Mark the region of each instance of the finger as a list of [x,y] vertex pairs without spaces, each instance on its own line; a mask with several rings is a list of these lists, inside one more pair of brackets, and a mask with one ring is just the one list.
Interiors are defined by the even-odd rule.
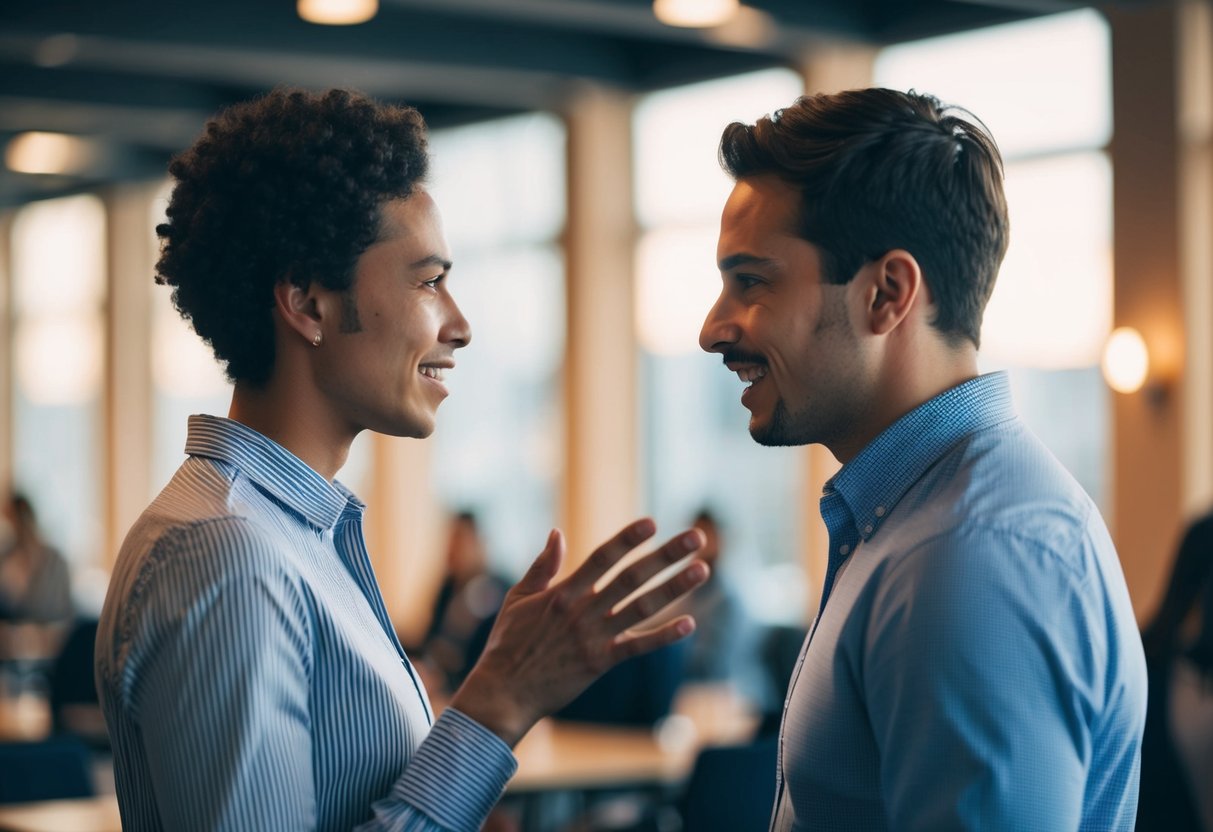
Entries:
[[638,590],[657,574],[679,562],[702,547],[705,542],[704,533],[694,528],[673,537],[660,547],[619,572],[608,584],[601,589],[594,603],[594,608],[600,611],[609,610]]
[[696,560],[686,568],[659,585],[631,600],[612,615],[609,620],[615,632],[623,632],[648,619],[702,584],[707,580],[710,570],[706,563]]
[[559,529],[552,529],[543,549],[531,566],[514,588],[514,593],[531,594],[542,591],[547,588],[559,570],[565,554],[565,540]]
[[585,562],[568,578],[568,588],[575,593],[588,592],[606,572],[630,551],[656,534],[656,525],[651,518],[643,518],[630,524],[595,550]]
[[694,618],[685,614],[655,630],[641,633],[630,633],[619,636],[613,645],[611,651],[612,661],[616,663],[625,659],[649,652],[682,639],[694,631],[695,627]]

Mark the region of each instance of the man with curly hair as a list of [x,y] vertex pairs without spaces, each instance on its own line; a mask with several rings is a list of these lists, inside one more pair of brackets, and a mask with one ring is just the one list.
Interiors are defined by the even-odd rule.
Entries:
[[750,434],[763,445],[823,444],[843,465],[825,486],[819,509],[829,533],[828,564],[818,613],[792,677],[781,732],[774,830],[1132,830],[1147,687],[1141,645],[1119,560],[1095,504],[1015,415],[1006,374],[978,375],[977,353],[982,315],[1006,248],[1008,228],[1000,155],[988,132],[928,95],[871,89],[806,97],[751,126],[734,122],[723,132],[719,158],[736,183],[723,211],[717,253],[723,287],[701,330],[700,343],[747,383],[740,402],[750,411]]
[[423,687],[394,635],[363,541],[363,504],[334,478],[360,430],[420,438],[431,433],[455,351],[467,345],[471,332],[447,288],[451,262],[435,205],[424,185],[427,162],[424,124],[412,108],[380,105],[356,93],[280,91],[220,113],[193,147],[171,163],[176,184],[163,226],[158,281],[172,285],[175,304],[226,367],[235,385],[229,418],[191,417],[184,465],[130,531],[117,560],[96,643],[96,678],[113,745],[122,824],[126,830],[472,830],[480,827],[516,767],[511,748],[538,719],[564,705],[615,662],[687,636],[694,623],[683,615],[644,632],[632,629],[706,579],[707,566],[697,559],[657,588],[633,592],[661,571],[693,554],[703,542],[695,530],[680,534],[596,588],[613,565],[656,532],[650,519],[634,522],[600,547],[564,581],[553,582],[565,552],[562,536],[554,529],[530,570],[508,594],[484,652],[444,712],[434,719]]

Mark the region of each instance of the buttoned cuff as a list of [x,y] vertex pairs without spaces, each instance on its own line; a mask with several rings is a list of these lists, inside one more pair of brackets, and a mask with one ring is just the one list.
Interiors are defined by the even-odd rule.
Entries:
[[447,708],[435,722],[394,790],[399,798],[423,812],[444,828],[472,832],[479,829],[517,768],[517,761],[506,743],[480,724],[453,708]]

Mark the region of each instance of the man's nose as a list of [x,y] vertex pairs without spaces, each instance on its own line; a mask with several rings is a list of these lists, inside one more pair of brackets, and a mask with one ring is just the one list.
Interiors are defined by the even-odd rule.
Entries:
[[738,332],[736,325],[732,322],[729,307],[726,299],[722,294],[709,311],[702,326],[699,336],[699,345],[704,351],[721,353],[728,349],[737,340]]

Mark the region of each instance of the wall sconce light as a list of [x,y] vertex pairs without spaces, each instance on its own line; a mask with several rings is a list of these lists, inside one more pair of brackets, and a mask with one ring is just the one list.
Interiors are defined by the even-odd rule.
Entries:
[[698,28],[710,28],[725,24],[737,15],[741,7],[739,0],[654,0],[654,14],[660,22],[670,26]]
[[1151,376],[1150,353],[1142,335],[1133,327],[1119,327],[1109,335],[1104,348],[1101,365],[1103,376],[1109,387],[1122,394],[1132,394],[1142,391],[1151,405],[1160,405],[1167,397],[1167,386],[1157,373]]
[[353,25],[363,23],[373,18],[378,13],[378,0],[297,0],[297,14],[305,21],[321,25]]

